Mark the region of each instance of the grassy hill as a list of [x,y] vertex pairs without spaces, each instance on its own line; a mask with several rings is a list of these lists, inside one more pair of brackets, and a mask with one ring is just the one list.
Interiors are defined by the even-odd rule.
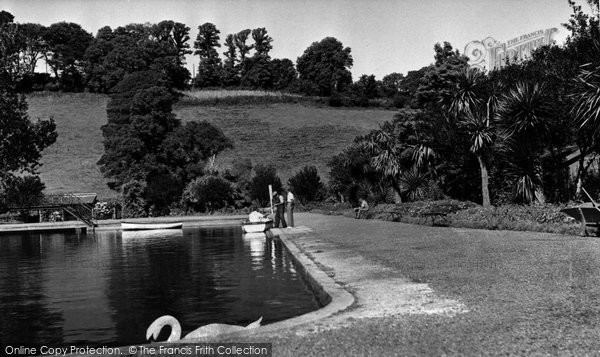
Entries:
[[[221,128],[234,142],[235,148],[222,153],[217,159],[217,164],[227,168],[236,157],[252,159],[253,164],[275,164],[283,183],[304,165],[316,165],[323,180],[328,181],[326,162],[351,142],[356,136],[378,127],[379,123],[392,119],[394,112],[385,110],[334,108],[306,103],[288,103],[226,106],[220,105],[192,105],[188,102],[177,106],[173,110],[182,121],[207,120]],[[116,193],[108,189],[96,163],[103,152],[102,136],[100,127],[107,122],[106,114],[107,96],[94,94],[65,94],[45,93],[28,96],[29,112],[31,119],[54,117],[59,135],[56,143],[44,151],[40,172],[48,192],[97,192],[101,198],[115,197]]]

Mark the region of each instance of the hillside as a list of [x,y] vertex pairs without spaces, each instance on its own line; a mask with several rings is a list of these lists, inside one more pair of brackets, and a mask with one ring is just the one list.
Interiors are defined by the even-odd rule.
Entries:
[[[283,182],[305,165],[315,165],[324,181],[328,180],[326,162],[334,155],[338,153],[357,136],[377,127],[381,122],[392,119],[394,112],[383,110],[335,108],[304,104],[287,103],[264,105],[226,106],[180,105],[173,110],[182,121],[207,120],[221,128],[234,142],[235,148],[220,155],[216,161],[223,167],[228,167],[234,158],[250,158],[254,164],[275,164]],[[105,95],[83,94],[36,94],[28,97],[29,111],[31,119],[54,117],[59,135],[57,142],[51,147],[44,151],[40,173],[49,193],[66,191],[81,192],[97,192],[101,198],[115,197],[116,193],[108,189],[96,163],[103,152],[101,126],[106,123],[106,106],[108,99]]]

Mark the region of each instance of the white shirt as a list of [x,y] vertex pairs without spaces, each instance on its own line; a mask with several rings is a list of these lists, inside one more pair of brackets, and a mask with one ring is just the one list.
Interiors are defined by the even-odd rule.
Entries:
[[257,211],[254,211],[250,213],[248,219],[251,222],[261,222],[263,218],[263,214]]
[[294,201],[294,197],[293,193],[288,191],[287,196],[287,202],[292,202]]

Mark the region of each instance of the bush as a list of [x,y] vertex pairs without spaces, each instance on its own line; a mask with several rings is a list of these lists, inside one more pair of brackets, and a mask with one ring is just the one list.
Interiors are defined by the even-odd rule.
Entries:
[[419,201],[396,204],[384,204],[375,206],[371,211],[372,211],[375,217],[385,219],[390,215],[394,215],[398,217],[411,217],[420,218],[427,214],[435,212],[449,215],[458,212],[472,208],[477,206],[474,203],[470,202],[451,200],[439,200],[437,201]]
[[320,94],[320,90],[318,85],[311,81],[299,79],[292,82],[289,88],[290,92],[302,94],[311,96],[315,96]]
[[39,176],[25,176],[21,177],[17,176],[12,176],[7,179],[5,183],[4,201],[7,206],[27,208],[36,205],[41,202],[44,196],[42,191],[46,188]]
[[250,183],[250,195],[252,200],[257,200],[263,208],[268,205],[270,201],[268,186],[272,185],[274,191],[281,191],[282,187],[281,179],[277,175],[276,168],[271,165],[264,166],[258,164],[255,168],[255,173]]
[[343,97],[338,93],[333,93],[329,98],[329,106],[335,107],[339,107],[343,106]]
[[144,198],[144,194],[146,187],[145,182],[137,180],[133,180],[128,182],[123,185],[123,194],[122,192],[123,200],[123,217],[144,217],[148,216],[148,209],[146,200]]
[[409,106],[411,98],[410,96],[405,94],[399,93],[398,93],[394,95],[393,99],[393,103],[394,107],[399,108],[404,108],[408,106]]
[[180,200],[181,195],[184,185],[179,177],[172,173],[158,170],[148,175],[148,177],[144,191],[144,198],[149,208],[149,215],[154,216],[161,216],[169,214],[169,205],[172,203]]
[[315,166],[306,166],[288,180],[288,185],[293,193],[301,203],[305,204],[308,202],[316,201],[322,199],[322,195],[324,188]]
[[214,175],[207,175],[194,180],[187,185],[182,196],[182,204],[186,210],[193,210],[199,212],[213,212],[231,205],[233,201],[233,188],[230,182],[220,176]]
[[109,207],[108,202],[97,202],[94,207],[94,218],[97,219],[105,219],[112,218],[112,211]]

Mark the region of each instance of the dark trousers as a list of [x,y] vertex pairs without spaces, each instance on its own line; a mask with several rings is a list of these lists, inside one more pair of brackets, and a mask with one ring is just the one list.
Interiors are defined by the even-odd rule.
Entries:
[[276,213],[275,217],[274,226],[275,228],[279,228],[279,224],[281,220],[282,228],[287,228],[287,224],[285,218],[285,204],[280,204],[276,206]]
[[294,227],[294,219],[293,215],[294,207],[294,203],[292,202],[288,202],[287,205],[287,222],[290,227]]

